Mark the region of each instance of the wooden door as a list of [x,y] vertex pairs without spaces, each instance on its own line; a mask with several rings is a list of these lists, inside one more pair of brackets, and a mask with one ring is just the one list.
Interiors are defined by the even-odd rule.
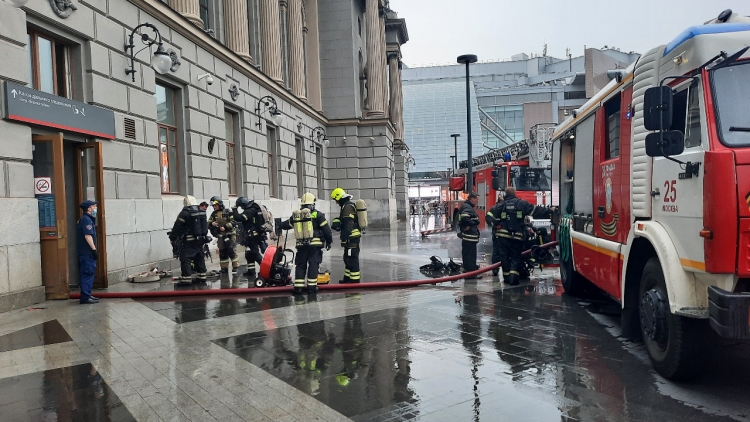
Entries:
[[63,148],[63,138],[61,133],[56,135],[32,136],[33,148],[32,163],[34,171],[35,196],[38,200],[41,255],[42,269],[42,279],[47,299],[69,299],[69,277],[68,248],[69,236],[67,232]]
[[[97,247],[99,254],[93,288],[108,288],[107,268],[106,229],[106,213],[104,201],[103,186],[102,146],[101,142],[79,144],[76,148],[76,178],[77,182],[76,193],[76,202],[79,204],[86,200],[98,201],[98,213],[96,219]],[[84,212],[79,206],[77,215],[79,220]]]

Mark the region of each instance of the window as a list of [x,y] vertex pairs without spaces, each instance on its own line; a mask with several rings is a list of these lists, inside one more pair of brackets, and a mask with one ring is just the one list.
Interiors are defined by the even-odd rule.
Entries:
[[237,122],[236,115],[233,113],[225,110],[226,143],[228,174],[229,195],[237,195],[238,190],[237,183],[236,151],[237,127]]
[[362,22],[361,17],[359,17],[357,18],[358,24],[358,34],[361,39],[362,33]]
[[37,90],[67,98],[71,98],[72,86],[72,81],[70,67],[70,50],[67,45],[48,36],[29,29],[28,34],[27,47],[31,80],[29,86]]
[[269,186],[269,197],[279,198],[278,176],[277,151],[276,129],[269,126],[267,129],[268,156]]
[[700,103],[699,96],[698,81],[693,81],[689,89],[685,133],[685,147],[688,148],[696,147],[701,145],[701,138],[702,134],[700,114]]
[[211,28],[211,23],[209,7],[209,0],[199,0],[200,13],[200,17],[203,22],[204,26],[206,30]]
[[296,155],[297,167],[297,185],[298,195],[300,199],[304,192],[305,187],[304,184],[304,147],[303,139],[299,138],[295,138]]
[[605,112],[606,116],[605,121],[606,128],[605,139],[606,144],[604,148],[605,154],[605,160],[607,160],[619,157],[620,151],[620,126],[621,104],[621,95],[619,94],[605,104]]
[[159,136],[160,169],[161,171],[161,187],[162,193],[179,193],[178,158],[177,135],[175,108],[175,95],[172,89],[157,84],[155,95],[157,103],[157,124]]
[[515,167],[511,167],[510,174],[512,185],[518,191],[547,191],[551,189],[551,169],[539,169],[524,167]]
[[725,145],[731,147],[746,146],[750,145],[750,126],[747,122],[747,112],[750,101],[750,85],[746,83],[750,78],[750,66],[746,60],[741,60],[732,65],[711,71],[711,83],[717,124],[719,131],[719,139]]

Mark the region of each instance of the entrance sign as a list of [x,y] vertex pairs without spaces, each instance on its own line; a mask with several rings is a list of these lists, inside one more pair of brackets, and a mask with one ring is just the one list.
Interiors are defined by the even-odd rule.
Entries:
[[51,177],[38,177],[34,179],[34,195],[41,195],[52,194]]
[[106,139],[115,139],[115,129],[114,112],[103,108],[53,95],[6,81],[4,88],[5,119],[29,123],[58,129],[66,131],[84,134]]

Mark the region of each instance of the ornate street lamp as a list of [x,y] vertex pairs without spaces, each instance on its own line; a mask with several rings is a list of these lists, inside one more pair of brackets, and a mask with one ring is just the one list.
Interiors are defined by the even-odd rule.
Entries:
[[327,147],[331,144],[325,133],[325,128],[321,127],[317,127],[312,130],[311,134],[311,138],[313,141],[317,140],[317,143]]
[[257,127],[262,127],[262,124],[260,120],[261,116],[261,104],[263,104],[264,111],[268,111],[271,120],[276,126],[280,126],[283,120],[283,116],[279,109],[276,101],[273,97],[269,96],[265,96],[260,99],[255,109],[255,114],[260,118],[256,124]]
[[[130,64],[130,68],[125,69],[126,75],[132,75],[132,81],[135,82],[135,73],[137,72],[134,67],[134,60],[136,55],[145,49],[157,44],[157,49],[151,59],[151,65],[157,73],[164,74],[168,72],[172,66],[172,60],[168,52],[164,49],[161,35],[156,27],[149,23],[144,23],[135,27],[131,32],[129,39],[129,43],[124,46],[125,53],[129,52]],[[134,49],[134,36],[140,28],[147,28],[154,32],[153,38],[146,33],[140,34],[141,40],[145,46],[136,53]]]

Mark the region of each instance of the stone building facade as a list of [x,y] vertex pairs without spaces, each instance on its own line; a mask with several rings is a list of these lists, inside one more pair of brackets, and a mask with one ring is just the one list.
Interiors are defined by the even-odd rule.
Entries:
[[[290,215],[305,190],[315,193],[321,210],[330,211],[329,192],[338,185],[368,202],[371,225],[385,227],[396,221],[397,207],[406,207],[405,185],[400,46],[408,40],[405,22],[391,10],[387,0],[77,0],[53,2],[42,0],[0,2],[0,79],[5,103],[0,122],[0,204],[13,214],[0,222],[0,312],[65,294],[67,285],[78,283],[74,228],[82,198],[100,201],[100,248],[107,253],[96,282],[101,286],[125,280],[128,275],[156,266],[169,269],[175,266],[166,232],[172,225],[187,193],[205,201],[216,194],[229,204],[242,195],[267,205],[276,217]],[[40,112],[47,117],[36,119],[11,114],[8,105],[14,90],[68,109],[76,114],[99,112],[114,116],[111,137],[75,124],[60,124],[53,107]],[[162,50],[169,55],[169,70],[162,74],[155,71]],[[49,191],[35,189],[46,181]],[[162,41],[146,47],[142,41]],[[130,51],[136,54],[131,68]]]

